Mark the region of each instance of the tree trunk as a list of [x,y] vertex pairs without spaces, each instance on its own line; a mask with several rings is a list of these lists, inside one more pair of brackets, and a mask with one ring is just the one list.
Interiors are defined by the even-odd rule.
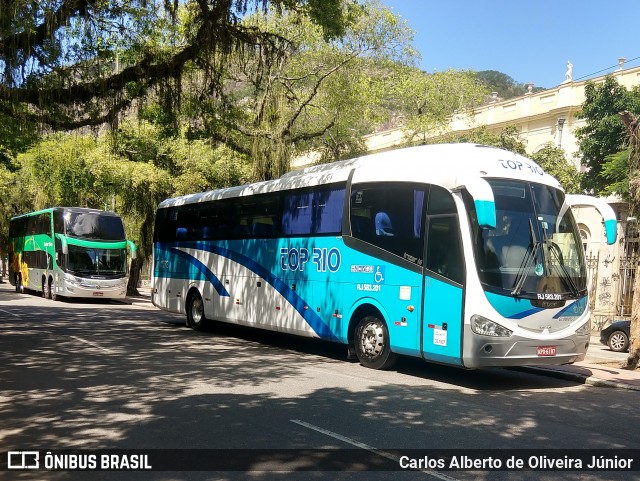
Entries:
[[[627,137],[630,149],[629,164],[629,183],[631,198],[631,210],[634,215],[638,215],[640,209],[640,118],[627,111],[619,113],[627,131]],[[632,305],[632,313],[630,329],[630,336],[629,355],[625,363],[622,367],[630,370],[638,368],[640,357],[640,267],[636,272]]]
[[636,269],[634,284],[632,306],[631,313],[632,311],[630,331],[629,355],[621,367],[625,369],[633,370],[638,368],[640,357],[640,270]]
[[131,260],[130,268],[129,277],[127,288],[127,296],[139,296],[140,294],[137,288],[139,282],[142,265],[142,261],[139,257]]

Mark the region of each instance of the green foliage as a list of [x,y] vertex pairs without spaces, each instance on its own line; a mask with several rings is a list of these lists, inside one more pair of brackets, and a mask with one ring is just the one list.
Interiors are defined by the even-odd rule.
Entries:
[[431,141],[428,143],[458,143],[465,142],[491,146],[500,148],[526,156],[526,150],[525,145],[519,138],[518,132],[516,126],[509,126],[497,133],[491,132],[484,126],[462,133],[450,133],[442,136],[436,140]]
[[20,191],[24,184],[18,182],[18,178],[14,172],[9,171],[6,166],[0,164],[0,256],[4,256],[7,252],[8,246],[8,233],[9,221],[12,216],[14,211],[22,207],[21,202],[23,198]]
[[605,184],[602,193],[605,195],[616,195],[628,201],[630,200],[630,172],[629,163],[630,151],[628,149],[610,155],[606,157],[600,176],[603,180]]
[[87,156],[95,146],[95,141],[89,137],[63,134],[56,134],[49,136],[25,153],[18,156],[18,161],[21,166],[21,177],[27,181],[29,196],[32,200],[34,209],[39,209],[51,206],[75,206],[100,207],[100,200],[95,197],[92,187],[95,179],[87,162]]
[[11,170],[14,166],[14,161],[17,154],[27,148],[35,139],[35,132],[34,125],[30,123],[17,120],[14,116],[6,115],[0,112],[0,166],[4,166]]
[[549,143],[529,157],[537,163],[549,174],[555,177],[561,184],[567,193],[581,193],[581,174],[575,166],[570,163],[566,157],[563,149],[559,148],[554,145]]
[[424,142],[426,138],[443,133],[448,128],[451,116],[457,111],[464,110],[471,111],[475,106],[480,105],[487,93],[486,88],[478,83],[475,73],[470,71],[450,70],[428,74],[411,69],[404,69],[399,88],[392,92],[401,103],[403,113],[406,119],[405,124],[405,131],[408,136],[408,141],[413,144],[420,139]]
[[[497,92],[499,98],[506,99],[521,96],[526,94],[528,90],[528,84],[516,82],[513,78],[504,73],[492,70],[483,71],[477,72],[477,77],[480,83],[486,86],[489,91],[493,92]],[[533,92],[538,92],[545,89],[541,87],[534,87]]]
[[189,119],[189,138],[212,138],[250,156],[255,165],[254,178],[258,180],[278,177],[289,169],[290,156],[312,152],[321,163],[365,153],[364,135],[401,121],[414,136],[421,136],[447,125],[449,117],[455,110],[468,108],[481,102],[487,92],[477,83],[474,73],[463,71],[448,71],[428,75],[416,68],[417,54],[412,47],[413,33],[406,23],[378,2],[370,1],[357,4],[345,3],[344,16],[347,20],[342,37],[335,39],[328,38],[320,27],[301,11],[283,11],[271,10],[246,17],[243,26],[276,35],[282,42],[249,52],[241,51],[229,56],[222,76],[218,79],[220,96],[213,98],[203,93],[207,86],[197,68],[187,82],[192,86],[182,102],[183,112]]
[[578,118],[586,119],[586,126],[575,130],[578,141],[579,151],[583,162],[589,169],[583,178],[583,189],[598,195],[611,190],[608,186],[609,178],[603,174],[604,169],[610,173],[618,169],[614,165],[610,168],[605,167],[611,156],[626,149],[624,144],[626,137],[625,127],[618,114],[625,110],[640,112],[640,90],[636,89],[630,92],[620,85],[614,77],[609,75],[602,84],[597,85],[589,81],[585,86],[585,100]]
[[[328,41],[332,39],[340,38],[344,35],[347,24],[343,15],[343,0],[307,0],[304,10],[307,16],[315,21],[323,29],[323,38]],[[352,9],[356,5],[351,5]]]
[[58,130],[68,130],[84,126],[115,123],[117,114],[130,108],[133,99],[141,97],[155,89],[171,91],[169,104],[176,105],[182,90],[181,77],[197,64],[212,91],[216,89],[221,73],[225,67],[224,57],[234,52],[253,49],[257,45],[269,50],[283,39],[272,33],[244,26],[242,22],[253,12],[262,12],[271,7],[279,11],[290,11],[303,15],[317,26],[325,40],[340,38],[349,22],[350,11],[358,9],[350,1],[347,8],[342,0],[195,0],[152,2],[146,0],[112,1],[78,0],[71,1],[43,0],[39,2],[13,0],[3,3],[0,18],[0,63],[3,67],[3,74],[0,78],[0,112],[10,115],[19,105],[21,115],[26,119],[47,124]]
[[[124,218],[128,236],[138,244],[140,258],[145,259],[150,255],[153,224],[157,205],[165,198],[248,182],[251,167],[248,161],[226,147],[213,146],[205,141],[189,141],[183,136],[167,139],[161,135],[162,127],[141,122],[125,122],[114,134],[108,133],[98,138],[71,134],[54,134],[47,137],[17,158],[18,169],[15,174],[0,166],[0,198],[12,201],[4,206],[6,218],[36,209],[57,205],[90,207],[113,210]],[[0,220],[0,235],[6,236],[7,228]]]
[[261,44],[259,49],[236,52],[226,58],[226,66],[218,81],[219,97],[206,95],[208,84],[197,68],[186,82],[191,86],[182,102],[183,112],[189,119],[189,138],[212,138],[250,156],[255,164],[254,178],[258,180],[278,177],[288,170],[291,156],[314,150],[323,162],[362,152],[362,135],[373,131],[375,123],[389,115],[376,107],[383,103],[382,94],[389,95],[384,88],[377,88],[381,77],[391,78],[394,65],[407,65],[415,59],[415,52],[410,48],[413,32],[396,15],[376,2],[353,3],[345,2],[343,7],[344,27],[343,35],[338,39],[329,36],[302,10],[270,10],[253,14],[244,19],[243,27],[264,32],[281,39],[275,44]]

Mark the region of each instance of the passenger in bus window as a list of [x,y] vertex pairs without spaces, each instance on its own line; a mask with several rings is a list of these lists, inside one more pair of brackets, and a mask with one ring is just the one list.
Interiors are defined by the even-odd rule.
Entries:
[[375,220],[375,227],[377,236],[387,236],[391,237],[395,236],[395,232],[389,215],[385,212],[380,212],[376,213]]

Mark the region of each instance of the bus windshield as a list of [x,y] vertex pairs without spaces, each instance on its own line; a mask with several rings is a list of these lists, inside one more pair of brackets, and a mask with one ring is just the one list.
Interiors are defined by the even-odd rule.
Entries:
[[120,217],[113,215],[105,215],[101,213],[67,211],[64,215],[65,232],[67,236],[82,239],[89,239],[107,241],[120,241],[125,239],[125,234],[123,224]]
[[126,249],[107,249],[91,248],[73,245],[69,245],[66,267],[67,272],[72,273],[78,276],[87,277],[97,276],[104,277],[120,277],[126,275]]
[[495,229],[481,229],[475,225],[475,255],[480,279],[485,289],[506,295],[542,300],[560,300],[580,297],[586,295],[586,277],[584,256],[576,224],[569,208],[564,202],[564,193],[553,187],[521,181],[489,179],[495,198],[497,224]]

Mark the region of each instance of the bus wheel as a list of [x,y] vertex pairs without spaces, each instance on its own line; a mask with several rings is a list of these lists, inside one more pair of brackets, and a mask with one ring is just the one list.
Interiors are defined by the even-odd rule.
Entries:
[[187,324],[195,330],[202,330],[206,322],[206,318],[204,314],[204,306],[203,301],[200,295],[196,290],[189,296],[186,309],[187,319]]
[[50,285],[47,281],[46,277],[43,277],[42,280],[41,284],[42,290],[42,297],[46,299],[50,299],[50,293],[49,288],[50,290]]
[[368,368],[377,369],[385,369],[391,367],[397,358],[397,355],[391,352],[388,330],[386,324],[381,320],[374,316],[367,316],[360,321],[356,327],[354,343],[357,357],[362,365]]
[[15,291],[18,293],[24,293],[24,287],[22,283],[22,278],[20,274],[17,274],[16,276],[15,287]]
[[48,285],[48,290],[49,296],[48,298],[54,301],[55,301],[59,298],[58,297],[55,291],[55,283],[53,279],[54,278],[49,278]]

